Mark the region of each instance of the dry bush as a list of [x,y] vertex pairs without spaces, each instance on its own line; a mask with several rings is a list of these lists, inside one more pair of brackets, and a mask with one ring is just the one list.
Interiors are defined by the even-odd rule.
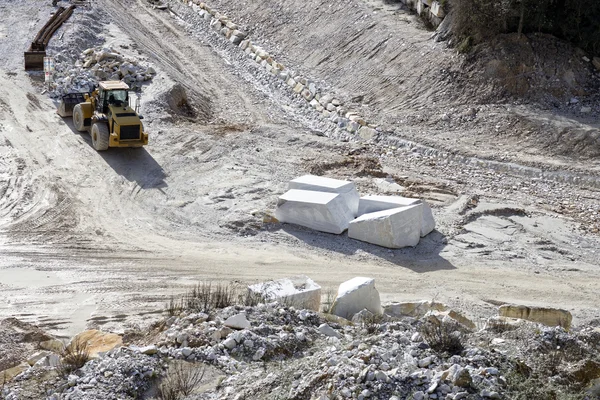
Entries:
[[61,353],[61,361],[58,370],[62,375],[66,375],[82,367],[90,360],[89,347],[87,341],[81,340],[75,340],[69,345],[64,347]]
[[362,325],[367,331],[370,335],[378,331],[381,326],[381,323],[383,319],[383,315],[381,314],[371,314],[363,318]]
[[169,366],[166,377],[162,381],[158,388],[158,395],[160,400],[178,400],[190,395],[196,390],[198,389],[203,379],[205,371],[204,367],[199,367],[191,363],[185,362],[175,362]]
[[204,282],[196,285],[190,290],[179,297],[171,296],[166,306],[166,311],[169,316],[179,315],[182,311],[187,310],[194,312],[204,312],[209,313],[214,310],[236,305],[249,306],[255,306],[261,303],[265,303],[268,301],[262,294],[250,291],[246,286],[233,283],[228,284]]
[[186,309],[198,312],[210,312],[211,310],[223,308],[233,305],[235,297],[234,295],[234,291],[231,286],[219,283],[213,286],[213,284],[204,282],[197,285],[184,296],[184,305]]
[[335,300],[336,296],[336,292],[331,288],[327,288],[325,291],[325,300],[326,301],[322,302],[321,309],[323,313],[328,314],[331,312],[331,309]]
[[250,307],[253,307],[259,304],[268,302],[264,295],[260,293],[254,292],[246,288],[245,291],[240,290],[238,297],[238,304]]
[[419,331],[422,337],[433,350],[443,353],[458,354],[464,349],[462,342],[462,335],[461,331],[463,328],[456,322],[432,320],[427,320],[420,326]]
[[500,334],[505,332],[512,331],[516,329],[516,327],[512,325],[507,321],[502,319],[489,319],[485,326],[486,330],[492,333]]
[[179,315],[183,310],[184,305],[183,303],[183,299],[177,299],[173,296],[171,296],[166,309],[168,315],[171,316]]

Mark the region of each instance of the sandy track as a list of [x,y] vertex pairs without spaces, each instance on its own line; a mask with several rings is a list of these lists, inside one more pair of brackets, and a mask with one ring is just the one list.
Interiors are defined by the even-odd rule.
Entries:
[[[170,296],[201,280],[239,281],[244,283],[304,273],[326,287],[335,288],[341,281],[361,274],[374,277],[385,300],[434,298],[482,314],[493,312],[491,302],[512,301],[558,306],[572,310],[578,323],[600,317],[597,307],[600,274],[594,250],[600,248],[596,238],[582,235],[571,221],[535,205],[535,198],[529,199],[528,212],[504,212],[503,195],[489,193],[490,207],[480,212],[465,205],[470,196],[458,196],[458,191],[472,192],[473,186],[454,184],[447,170],[426,168],[405,153],[384,162],[385,171],[394,176],[406,174],[421,181],[424,196],[434,202],[439,232],[429,236],[415,249],[390,251],[339,237],[287,226],[265,226],[252,210],[272,210],[276,196],[284,191],[287,180],[325,161],[343,159],[360,145],[339,143],[314,135],[245,78],[238,74],[208,45],[190,37],[184,26],[168,15],[147,9],[139,1],[103,0],[105,13],[116,16],[113,24],[127,30],[132,40],[167,79],[148,89],[158,97],[144,104],[152,132],[151,145],[141,150],[110,151],[99,155],[89,145],[89,136],[76,133],[54,113],[54,105],[40,93],[35,77],[20,71],[15,75],[0,70],[0,99],[11,99],[0,103],[0,198],[0,316],[15,315],[68,335],[88,325],[110,328],[146,321]],[[199,122],[160,118],[166,111],[157,105],[172,81],[182,83],[201,112]],[[387,193],[373,178],[356,178],[352,169],[332,167],[324,171],[332,176],[354,178],[363,192]],[[5,50],[10,57],[21,57],[20,49]],[[122,39],[126,36],[110,27],[107,33]],[[468,185],[475,185],[484,178],[473,178]],[[439,188],[448,183],[447,194]],[[366,149],[376,155],[381,149]]]

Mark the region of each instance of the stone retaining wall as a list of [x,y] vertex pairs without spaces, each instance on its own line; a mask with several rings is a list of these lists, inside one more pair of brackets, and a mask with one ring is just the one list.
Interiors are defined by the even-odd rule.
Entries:
[[252,40],[248,33],[225,15],[214,9],[205,3],[198,0],[180,0],[180,2],[189,6],[202,17],[211,28],[219,33],[233,45],[237,47],[269,73],[282,81],[290,92],[304,100],[323,118],[333,124],[339,129],[353,135],[356,134],[366,141],[372,139],[378,134],[379,130],[376,125],[370,123],[357,113],[346,109],[342,101],[338,99],[332,94],[326,93],[310,78],[296,73],[275,59],[268,51]]
[[443,7],[442,1],[430,0],[399,0],[404,4],[420,16],[430,21],[435,28],[440,25],[446,15]]

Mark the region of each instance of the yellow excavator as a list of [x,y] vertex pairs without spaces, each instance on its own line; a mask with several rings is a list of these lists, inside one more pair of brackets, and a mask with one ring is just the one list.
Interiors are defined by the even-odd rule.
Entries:
[[74,127],[80,132],[89,131],[92,139],[92,146],[98,151],[103,151],[111,147],[141,147],[148,144],[148,135],[145,131],[141,121],[143,117],[138,114],[139,108],[139,101],[133,110],[129,103],[129,87],[126,83],[119,81],[102,81],[91,94],[83,93],[73,93],[63,96],[57,113],[62,117],[72,116]]

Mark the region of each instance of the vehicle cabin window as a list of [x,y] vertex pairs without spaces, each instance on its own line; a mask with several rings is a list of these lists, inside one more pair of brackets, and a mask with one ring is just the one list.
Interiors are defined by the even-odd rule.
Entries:
[[128,95],[128,91],[126,90],[113,90],[107,93],[109,93],[108,99],[108,103],[111,105],[122,106],[127,105]]

